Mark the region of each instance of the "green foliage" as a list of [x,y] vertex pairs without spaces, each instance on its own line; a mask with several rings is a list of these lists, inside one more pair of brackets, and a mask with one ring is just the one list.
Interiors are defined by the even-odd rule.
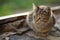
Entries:
[[0,0],[0,16],[10,15],[11,14],[15,11],[19,10],[23,10],[32,8],[32,3],[34,3],[38,5],[56,5],[60,4],[60,0]]

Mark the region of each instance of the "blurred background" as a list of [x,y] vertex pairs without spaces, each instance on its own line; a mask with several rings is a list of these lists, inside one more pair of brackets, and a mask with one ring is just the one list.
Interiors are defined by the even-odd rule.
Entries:
[[32,3],[34,3],[38,5],[47,5],[52,6],[56,6],[60,5],[60,0],[0,0],[0,16],[3,16],[10,15],[17,12],[24,12],[32,9]]

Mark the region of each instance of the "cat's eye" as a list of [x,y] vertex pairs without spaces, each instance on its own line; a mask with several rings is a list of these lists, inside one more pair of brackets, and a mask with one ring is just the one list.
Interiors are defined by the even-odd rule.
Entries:
[[50,13],[48,11],[44,11],[44,13]]

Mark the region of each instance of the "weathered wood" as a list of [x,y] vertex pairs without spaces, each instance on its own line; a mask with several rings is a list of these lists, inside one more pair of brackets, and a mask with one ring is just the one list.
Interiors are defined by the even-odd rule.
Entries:
[[24,16],[20,16],[9,18],[1,20],[0,21],[0,25],[12,22],[17,21],[22,19],[26,19],[26,15]]
[[18,17],[26,15],[30,14],[28,13],[30,12],[26,12],[22,13],[18,13],[10,15],[0,17],[0,20],[9,19],[9,18]]

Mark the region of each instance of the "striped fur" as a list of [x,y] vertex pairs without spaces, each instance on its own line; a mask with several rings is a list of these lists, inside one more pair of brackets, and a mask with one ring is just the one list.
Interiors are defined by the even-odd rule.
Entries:
[[30,28],[39,35],[42,36],[47,36],[50,31],[51,31],[52,27],[54,27],[55,21],[55,19],[53,15],[52,16],[53,13],[50,7],[44,5],[42,6],[36,6],[35,4],[35,9],[34,7],[32,13],[27,16],[27,22]]

